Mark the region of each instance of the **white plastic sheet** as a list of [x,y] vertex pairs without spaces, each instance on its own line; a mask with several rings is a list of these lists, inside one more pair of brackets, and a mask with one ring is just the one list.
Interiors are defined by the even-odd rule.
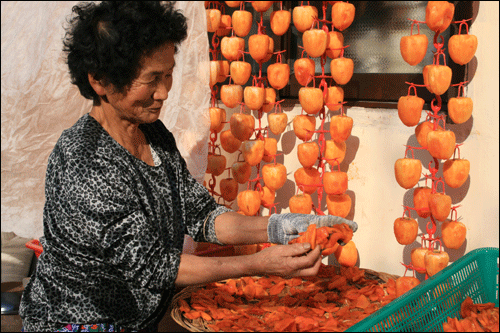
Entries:
[[[43,233],[44,182],[48,157],[63,130],[72,126],[80,116],[90,111],[92,103],[81,96],[76,86],[71,84],[62,49],[62,42],[66,22],[76,1],[41,2],[1,1],[1,203],[2,231],[13,232],[22,237],[39,238]],[[194,177],[199,181],[203,181],[206,167],[207,146],[209,135],[209,117],[207,111],[210,99],[209,78],[209,54],[204,3],[179,1],[175,4],[188,18],[188,36],[175,56],[174,83],[160,118],[176,138],[178,147]]]

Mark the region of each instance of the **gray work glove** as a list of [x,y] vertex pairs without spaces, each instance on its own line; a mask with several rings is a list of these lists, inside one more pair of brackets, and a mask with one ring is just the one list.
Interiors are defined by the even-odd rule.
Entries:
[[272,243],[287,244],[291,240],[298,237],[300,232],[305,232],[310,224],[316,224],[317,228],[325,226],[331,226],[344,223],[348,224],[354,233],[357,230],[358,226],[356,222],[341,217],[330,215],[316,215],[306,214],[286,213],[284,214],[272,214],[269,219],[267,230],[268,234],[268,241]]

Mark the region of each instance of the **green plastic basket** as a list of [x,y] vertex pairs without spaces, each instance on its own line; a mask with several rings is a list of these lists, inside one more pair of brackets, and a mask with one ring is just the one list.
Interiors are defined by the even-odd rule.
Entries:
[[476,303],[483,303],[492,302],[499,307],[499,248],[482,248],[471,251],[461,258],[435,275],[358,323],[347,330],[353,332],[388,332],[392,331],[405,332],[443,332],[442,324],[450,317],[460,318],[459,312],[461,304],[468,295]]

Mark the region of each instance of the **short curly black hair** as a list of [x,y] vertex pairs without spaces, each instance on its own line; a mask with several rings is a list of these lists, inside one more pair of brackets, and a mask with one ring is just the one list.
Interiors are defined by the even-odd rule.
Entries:
[[186,17],[178,10],[174,10],[174,2],[144,1],[103,1],[99,4],[91,3],[81,3],[73,7],[72,11],[76,15],[70,19],[63,42],[72,83],[78,86],[81,94],[88,99],[93,99],[95,105],[100,105],[100,98],[89,83],[88,77],[89,73],[106,85],[111,84],[120,92],[124,92],[127,86],[129,86],[139,73],[141,58],[167,42],[173,43],[177,52],[177,46],[187,37],[187,26]]

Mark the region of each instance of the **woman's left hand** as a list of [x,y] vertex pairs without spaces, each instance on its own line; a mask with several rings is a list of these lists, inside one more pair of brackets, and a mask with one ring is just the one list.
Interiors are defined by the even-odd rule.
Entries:
[[317,275],[321,262],[321,248],[317,245],[315,249],[310,250],[310,243],[296,243],[298,244],[272,246],[264,249],[255,254],[258,267],[256,272],[258,275],[263,274],[279,275],[284,277],[303,276],[313,276]]
[[291,240],[298,237],[300,233],[306,231],[309,225],[314,224],[318,227],[328,226],[330,227],[336,224],[340,224],[344,223],[348,225],[354,233],[359,228],[356,222],[341,217],[330,215],[321,215],[323,216],[308,214],[285,213],[283,214],[273,214],[269,217],[267,230],[268,234],[268,241],[272,243],[283,244],[287,244]]

